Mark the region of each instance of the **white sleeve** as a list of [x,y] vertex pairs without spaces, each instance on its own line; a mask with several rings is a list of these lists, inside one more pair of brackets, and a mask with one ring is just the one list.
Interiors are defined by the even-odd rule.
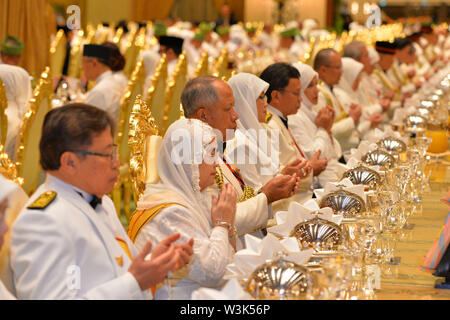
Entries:
[[322,128],[318,128],[314,133],[308,132],[308,128],[300,121],[292,121],[288,124],[296,140],[300,145],[302,149],[306,154],[308,158],[312,157],[316,151],[321,150],[322,152],[322,156],[327,156],[326,151],[328,150],[328,146],[331,142],[329,137],[326,131]]
[[99,90],[95,90],[95,88],[94,88],[89,92],[88,92],[85,103],[96,107],[105,111],[108,111],[108,105],[105,97]]
[[352,135],[355,128],[355,124],[352,118],[348,117],[340,121],[333,124],[332,131],[333,135],[338,141],[343,138],[347,138],[351,135]]
[[236,212],[235,223],[238,235],[241,236],[254,231],[261,228],[266,227],[269,217],[269,208],[266,195],[264,193],[260,193],[254,197],[245,201],[238,203]]
[[209,235],[202,229],[198,220],[189,210],[183,207],[175,205],[161,210],[155,218],[144,226],[138,236],[135,243],[139,250],[141,250],[141,244],[151,239],[154,247],[162,240],[175,233],[180,233],[180,238],[177,242],[186,242],[193,238],[194,240],[194,253],[190,267],[189,278],[205,286],[215,286],[221,281],[226,270],[226,266],[232,261],[234,254],[234,250],[229,243],[227,230],[222,227],[214,227]]
[[12,232],[11,259],[18,299],[36,300],[45,299],[57,300],[76,299],[145,299],[145,294],[140,289],[134,277],[128,273],[122,275],[87,291],[83,296],[78,295],[79,290],[73,289],[70,285],[69,267],[78,265],[76,247],[51,215],[47,212],[34,212],[30,214],[24,214],[20,216],[14,225]]

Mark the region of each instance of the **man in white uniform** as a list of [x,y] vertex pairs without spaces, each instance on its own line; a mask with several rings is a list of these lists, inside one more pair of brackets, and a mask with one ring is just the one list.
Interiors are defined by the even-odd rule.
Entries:
[[5,64],[13,65],[18,66],[20,62],[22,54],[24,50],[24,43],[18,39],[9,35],[3,40],[1,45],[0,54],[0,64],[4,63]]
[[[266,227],[268,221],[272,216],[270,205],[275,201],[292,196],[297,189],[297,178],[286,175],[279,176],[271,179],[259,190],[251,190],[240,173],[230,160],[224,156],[222,151],[218,163],[215,188],[219,188],[229,182],[235,189],[240,200],[237,206],[235,225],[239,236],[241,236]],[[203,76],[191,80],[187,83],[181,98],[185,117],[198,119],[205,122],[218,131],[217,135],[221,142],[232,138],[230,133],[234,133],[237,127],[236,121],[239,117],[234,108],[234,100],[232,88],[225,82],[218,78],[210,76]],[[226,146],[218,149],[224,150]]]
[[169,79],[175,70],[178,62],[178,58],[182,51],[184,40],[180,38],[172,36],[159,36],[159,43],[160,47],[159,51],[159,55],[166,54],[167,64],[167,73]]
[[73,104],[54,109],[45,116],[40,147],[41,165],[48,175],[45,183],[38,188],[20,214],[12,229],[11,261],[18,298],[23,299],[146,299],[151,297],[150,288],[163,281],[168,271],[173,271],[185,265],[191,258],[193,241],[182,244],[171,244],[178,239],[179,233],[167,238],[155,247],[149,260],[145,257],[150,253],[152,245],[149,241],[142,251],[138,252],[128,237],[117,216],[112,200],[106,196],[112,189],[117,179],[119,163],[112,135],[114,124],[106,112],[92,106],[81,104]]
[[115,78],[114,75],[109,66],[110,58],[112,54],[112,49],[104,45],[85,45],[83,51],[82,67],[86,79],[90,81],[95,81],[95,85],[92,89],[88,91],[86,98],[85,103],[92,105],[105,111],[111,116],[113,120],[117,123],[118,119],[120,100],[123,93],[123,88]]
[[358,130],[359,121],[362,114],[362,109],[360,105],[355,104],[351,104],[348,110],[344,110],[344,104],[338,99],[333,91],[333,87],[338,84],[343,72],[342,69],[342,63],[340,55],[333,49],[322,49],[317,54],[314,61],[314,69],[318,74],[321,81],[318,86],[319,92],[319,99],[317,104],[312,108],[317,112],[327,105],[331,106],[335,112],[335,121],[332,127],[333,136],[338,140],[344,153],[349,150],[358,146],[360,140]]

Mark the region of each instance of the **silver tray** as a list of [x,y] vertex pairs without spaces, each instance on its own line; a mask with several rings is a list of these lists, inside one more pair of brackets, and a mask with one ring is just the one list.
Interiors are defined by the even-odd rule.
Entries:
[[268,262],[256,268],[246,283],[245,290],[254,298],[260,300],[292,300],[305,299],[306,297],[307,283],[307,277],[308,269],[297,264],[283,259],[283,258]]
[[296,238],[302,250],[312,248],[316,250],[316,252],[329,251],[336,251],[345,241],[345,234],[339,225],[327,220],[316,217],[313,219],[297,224],[291,232],[290,236]]
[[393,156],[391,155],[386,151],[381,149],[376,149],[378,150],[370,151],[365,155],[363,156],[361,160],[365,163],[369,165],[376,165],[381,166],[387,168],[391,168],[395,165],[395,160]]
[[333,210],[334,214],[339,214],[344,216],[344,218],[350,218],[356,216],[365,211],[365,203],[363,199],[356,194],[342,189],[338,189],[338,190],[330,193],[322,197],[319,203],[319,208],[329,207]]
[[342,179],[347,178],[354,184],[362,184],[367,186],[371,189],[374,189],[381,181],[381,177],[379,173],[367,167],[363,166],[359,166],[345,172],[342,177]]

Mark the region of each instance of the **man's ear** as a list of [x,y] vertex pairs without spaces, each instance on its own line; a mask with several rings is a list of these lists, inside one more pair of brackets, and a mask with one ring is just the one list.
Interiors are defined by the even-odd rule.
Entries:
[[208,117],[207,116],[207,109],[205,108],[200,108],[196,110],[196,111],[192,117],[193,118],[206,122]]
[[277,103],[280,97],[281,92],[277,90],[272,90],[270,94],[271,98],[271,103],[272,101],[276,103]]
[[60,158],[60,169],[64,170],[66,172],[73,174],[76,172],[76,168],[77,160],[74,154],[75,153],[69,152],[67,151],[62,154]]

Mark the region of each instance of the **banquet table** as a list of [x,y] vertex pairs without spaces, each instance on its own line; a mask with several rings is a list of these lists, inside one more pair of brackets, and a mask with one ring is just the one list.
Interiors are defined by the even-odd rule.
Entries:
[[438,236],[441,229],[449,212],[447,205],[440,201],[450,189],[450,155],[446,154],[438,159],[430,159],[426,169],[430,171],[430,190],[423,195],[423,200],[417,213],[410,217],[408,221],[414,227],[410,230],[404,230],[402,235],[396,245],[395,256],[400,258],[399,265],[386,265],[381,268],[381,278],[380,289],[375,290],[376,299],[381,300],[450,300],[450,289],[436,289],[435,284],[443,279],[432,275],[432,273],[421,268],[425,256]]

